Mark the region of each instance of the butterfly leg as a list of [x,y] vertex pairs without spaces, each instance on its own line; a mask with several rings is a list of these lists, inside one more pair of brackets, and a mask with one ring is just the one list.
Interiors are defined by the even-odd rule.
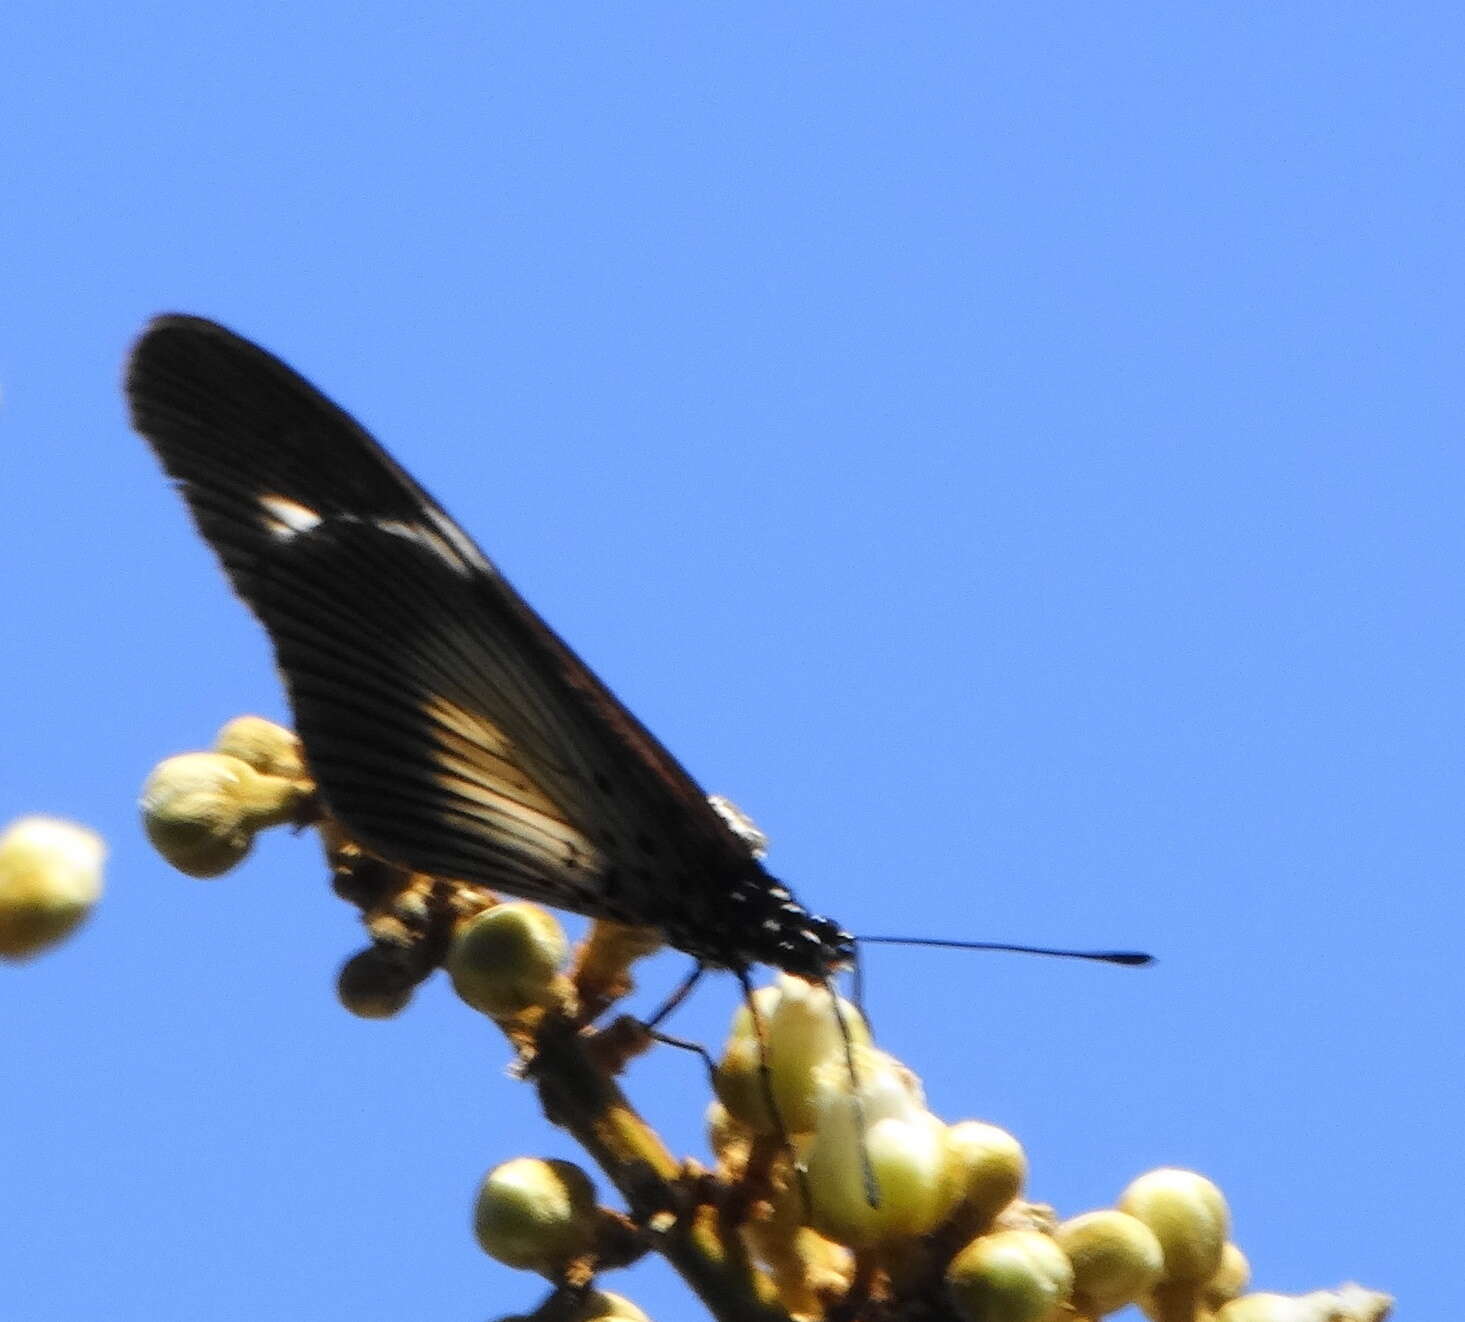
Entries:
[[707,1048],[698,1042],[664,1033],[647,1027],[646,1030],[652,1039],[665,1045],[690,1052],[700,1057],[707,1071],[709,1082],[715,1089],[717,1069],[717,1063]]
[[706,964],[699,960],[695,962],[691,970],[653,1014],[643,1021],[643,1026],[649,1031],[653,1030],[675,1010],[687,997],[700,980],[706,970]]
[[646,1020],[625,1014],[593,1035],[598,1060],[609,1074],[619,1074],[633,1057],[645,1051],[653,1040],[692,1051],[702,1056],[711,1077],[715,1079],[715,1063],[704,1047],[699,1044],[657,1031],[656,1025],[663,1021],[686,999],[706,970],[706,965],[699,960],[656,1011]]
[[837,991],[829,977],[824,977],[823,984],[828,993],[836,1022],[841,1038],[850,1083],[851,1097],[860,1139],[860,1155],[866,1198],[871,1209],[879,1207],[879,1193],[866,1139],[867,1129],[864,1104],[860,1089],[852,1036]]
[[775,1136],[789,1155],[805,1208],[812,1208],[813,1204],[806,1167],[798,1158],[777,1103],[773,1088],[771,1069],[769,1064],[766,1026],[754,996],[754,991],[749,973],[745,966],[737,966],[733,970],[740,983],[753,1026],[758,1049],[758,1065],[760,1084],[764,1102],[773,1123]]
[[865,1002],[865,983],[863,959],[857,944],[850,962],[851,970],[851,999],[873,1036],[874,1031]]

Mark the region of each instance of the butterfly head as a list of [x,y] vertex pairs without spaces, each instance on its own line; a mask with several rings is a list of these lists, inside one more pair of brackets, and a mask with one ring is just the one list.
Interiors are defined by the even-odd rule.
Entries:
[[822,984],[834,973],[850,965],[855,957],[854,937],[829,918],[801,911],[802,921],[792,927],[779,938],[777,957],[768,961],[787,972]]
[[716,931],[721,939],[732,938],[734,949],[704,953],[710,962],[730,967],[762,962],[796,976],[820,983],[854,961],[855,938],[831,919],[807,911],[788,889],[756,865],[731,883],[727,896],[732,906],[699,934],[704,939],[708,930]]

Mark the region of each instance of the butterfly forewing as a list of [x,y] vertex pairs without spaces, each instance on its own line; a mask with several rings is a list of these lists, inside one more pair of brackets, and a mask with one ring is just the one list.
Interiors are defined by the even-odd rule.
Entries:
[[[126,381],[134,422],[182,490],[199,530],[218,554],[237,592],[266,626],[324,803],[357,839],[384,857],[422,872],[462,878],[587,914],[662,927],[674,943],[712,962],[829,963],[842,956],[808,931],[808,916],[758,865],[684,770],[524,602],[471,540],[355,421],[274,356],[212,322],[174,315],[154,321],[135,347]],[[783,957],[789,939],[818,953]]]

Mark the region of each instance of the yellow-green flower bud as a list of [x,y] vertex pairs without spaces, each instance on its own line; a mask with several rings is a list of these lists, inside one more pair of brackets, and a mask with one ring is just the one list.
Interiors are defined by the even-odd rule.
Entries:
[[1036,1231],[1014,1230],[993,1233],[971,1242],[951,1263],[946,1274],[947,1289],[958,1313],[969,1322],[1042,1322],[1069,1298],[1074,1275],[1066,1255],[1051,1238]]
[[755,989],[751,992],[752,1009],[745,1000],[739,1003],[734,1012],[730,1029],[730,1037],[755,1037],[754,1009],[760,1021],[766,1026],[782,994],[781,980]]
[[1219,1268],[1205,1284],[1202,1291],[1202,1299],[1211,1309],[1218,1309],[1227,1302],[1239,1296],[1246,1289],[1251,1277],[1250,1265],[1241,1250],[1231,1241],[1224,1246]]
[[934,1228],[951,1209],[945,1126],[925,1109],[913,1075],[887,1054],[862,1045],[854,1052],[860,1102],[857,1106],[844,1056],[827,1061],[814,1071],[816,1122],[807,1154],[807,1174],[811,1202],[810,1223],[822,1236],[853,1248],[865,1248],[919,1236]]
[[455,991],[468,1005],[494,1018],[510,1018],[531,1008],[551,1004],[565,994],[566,980],[561,973],[570,949],[561,925],[548,911],[527,902],[517,901],[496,905],[469,918],[456,931],[446,963]]
[[1217,1273],[1229,1230],[1229,1213],[1223,1194],[1213,1182],[1194,1172],[1163,1167],[1144,1174],[1128,1185],[1116,1206],[1145,1223],[1156,1235],[1164,1255],[1164,1283],[1200,1286]]
[[710,1148],[719,1158],[736,1146],[747,1142],[749,1134],[745,1126],[738,1122],[720,1100],[713,1100],[708,1106],[704,1115],[704,1120]]
[[101,894],[105,845],[97,834],[72,822],[41,816],[19,818],[0,837],[0,958],[19,959],[29,957],[60,941],[80,924]]
[[714,1073],[714,1089],[728,1116],[750,1134],[774,1134],[777,1130],[777,1125],[768,1107],[761,1067],[759,1043],[751,1037],[734,1036],[730,1039]]
[[[808,1133],[814,1128],[817,1114],[813,1070],[821,1064],[837,1060],[848,1074],[844,1043],[831,994],[824,988],[783,974],[779,981],[781,993],[767,1024],[769,1060],[774,1098],[788,1133]],[[870,1034],[859,1011],[849,1002],[841,999],[838,1005],[852,1040],[858,1046],[870,1044]]]
[[1329,1322],[1325,1316],[1321,1318],[1316,1309],[1304,1306],[1299,1298],[1268,1292],[1261,1292],[1237,1298],[1221,1308],[1216,1314],[1217,1322]]
[[406,1007],[412,998],[415,987],[410,981],[405,981],[396,962],[385,956],[379,947],[371,946],[351,957],[342,967],[338,975],[337,994],[342,1006],[358,1017],[369,1019],[384,1019],[394,1017]]
[[484,1178],[475,1203],[474,1229],[479,1245],[493,1258],[512,1267],[535,1271],[552,1278],[572,1262],[594,1250],[600,1217],[593,1184],[582,1169],[570,1162],[519,1157],[497,1167]]
[[961,1207],[963,1217],[985,1225],[1020,1193],[1027,1175],[1026,1157],[1018,1140],[1005,1130],[984,1122],[969,1120],[951,1126],[946,1133],[947,1171],[953,1203]]
[[646,1314],[630,1301],[619,1295],[608,1292],[594,1291],[586,1299],[583,1311],[578,1315],[577,1322],[651,1322]]
[[1298,1297],[1264,1292],[1242,1296],[1223,1306],[1215,1315],[1216,1322],[1384,1322],[1392,1310],[1393,1300],[1389,1296],[1354,1285],[1345,1285],[1336,1290],[1322,1290]]
[[156,767],[144,785],[140,802],[144,826],[152,844],[172,866],[189,875],[202,878],[218,876],[236,866],[248,853],[257,830],[289,821],[303,799],[300,786],[284,778],[262,774],[236,757],[211,752],[184,754],[166,759]]
[[260,773],[292,780],[308,779],[302,745],[298,737],[292,730],[259,716],[243,715],[228,722],[217,733],[212,751],[238,758]]
[[1079,1314],[1094,1319],[1116,1311],[1144,1296],[1161,1277],[1165,1260],[1159,1241],[1149,1227],[1129,1214],[1115,1210],[1101,1210],[1080,1215],[1059,1225],[1054,1238],[1069,1258],[1074,1272],[1073,1303]]
[[[776,984],[756,990],[752,997],[765,1033],[765,1049],[773,1098],[786,1134],[810,1133],[815,1123],[813,1070],[830,1059],[844,1059],[844,1046],[831,995],[823,988],[783,974]],[[744,1004],[735,1015],[724,1058],[725,1071],[731,1076],[726,1086],[747,1099],[747,1104],[727,1102],[738,1119],[760,1133],[772,1133],[777,1128],[768,1114],[762,1081],[758,1079],[756,1099],[742,1086],[749,1061],[761,1061],[753,1012]],[[854,1044],[868,1045],[871,1037],[860,1013],[850,1002],[841,999],[839,1005]]]

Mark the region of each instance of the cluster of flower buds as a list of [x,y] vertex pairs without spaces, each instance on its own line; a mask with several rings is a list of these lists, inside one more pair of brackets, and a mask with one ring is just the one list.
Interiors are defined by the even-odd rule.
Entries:
[[1059,1221],[1050,1209],[1022,1200],[1027,1161],[1015,1137],[979,1120],[946,1125],[927,1110],[917,1078],[899,1062],[872,1047],[855,1007],[841,1004],[847,1043],[827,992],[786,976],[739,1011],[717,1073],[718,1098],[708,1118],[712,1144],[726,1179],[747,1179],[761,1145],[780,1127],[803,1165],[803,1180],[792,1179],[755,1213],[745,1232],[791,1313],[810,1313],[865,1274],[862,1288],[896,1297],[928,1293],[936,1275],[955,1314],[972,1322],[1051,1322],[1055,1318],[1098,1319],[1135,1303],[1157,1322],[1377,1322],[1389,1311],[1387,1297],[1358,1289],[1296,1299],[1264,1294],[1243,1296],[1250,1269],[1229,1236],[1229,1212],[1220,1190],[1203,1176],[1185,1170],[1159,1169],[1135,1179],[1112,1207]]
[[99,835],[69,821],[40,816],[19,818],[0,837],[0,959],[22,960],[59,943],[81,923],[101,895],[105,847]]
[[169,757],[155,767],[144,786],[140,802],[144,827],[154,847],[172,866],[189,875],[202,878],[219,876],[237,866],[249,854],[255,835],[264,828],[300,821],[313,792],[298,739],[292,731],[259,717],[242,715],[219,730],[212,749]]
[[[1014,1136],[981,1120],[947,1124],[928,1110],[917,1076],[874,1043],[858,1009],[805,980],[782,975],[739,1009],[715,1073],[709,1131],[723,1187],[733,1194],[721,1214],[767,1273],[782,1308],[792,1317],[858,1316],[863,1298],[888,1313],[910,1300],[920,1316],[953,1313],[967,1322],[1093,1322],[1135,1303],[1155,1322],[1383,1322],[1393,1301],[1355,1285],[1303,1296],[1245,1293],[1250,1268],[1229,1237],[1229,1211],[1217,1186],[1190,1170],[1160,1169],[1141,1175],[1107,1208],[1060,1221],[1051,1208],[1024,1200],[1027,1158]],[[432,969],[444,965],[461,1000],[497,1022],[522,1051],[536,1050],[541,1023],[582,1024],[629,989],[631,964],[660,944],[657,932],[597,922],[574,960],[558,919],[532,903],[497,899],[473,884],[413,874],[365,854],[314,804],[314,789],[294,733],[258,717],[241,717],[221,729],[212,751],[171,757],[155,768],[142,793],[144,822],[152,842],[173,865],[194,876],[216,876],[243,861],[258,830],[287,822],[320,824],[339,893],[359,906],[373,943],[343,967],[339,992],[348,1009],[373,1018],[395,1014]],[[647,1239],[624,1215],[599,1205],[589,1176],[570,1162],[520,1158],[486,1176],[475,1207],[474,1229],[484,1250],[506,1264],[540,1273],[573,1295],[576,1322],[646,1322],[634,1304],[591,1288],[597,1270],[626,1265],[646,1249]],[[26,819],[0,838],[0,957],[24,956],[56,940],[80,921],[99,892],[102,845],[89,831],[47,819]],[[617,1070],[617,1047],[598,1053],[601,1069]],[[608,1029],[585,1038],[603,1048],[617,1039]],[[643,1030],[629,1037],[627,1055],[650,1040]]]
[[218,733],[210,750],[169,757],[152,770],[140,799],[144,827],[155,848],[174,868],[194,877],[216,877],[235,868],[247,857],[258,832],[277,825],[318,827],[338,894],[359,908],[372,943],[344,963],[336,986],[342,1006],[363,1018],[389,1018],[405,1008],[417,986],[443,962],[455,925],[494,902],[481,887],[416,874],[374,857],[354,842],[319,806],[299,738],[289,729],[260,717],[245,714],[227,723]]

